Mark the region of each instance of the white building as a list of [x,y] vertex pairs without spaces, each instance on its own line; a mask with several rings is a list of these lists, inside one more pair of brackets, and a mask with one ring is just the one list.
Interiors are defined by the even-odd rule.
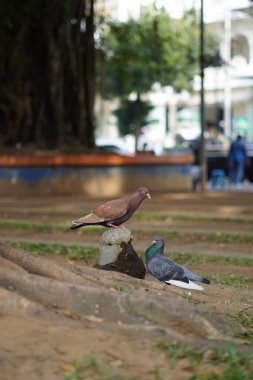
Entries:
[[[222,126],[226,136],[231,137],[235,133],[241,130],[246,131],[248,141],[253,141],[253,8],[248,0],[239,2],[231,1],[222,2],[215,0],[210,0],[205,15],[205,26],[217,34],[220,40],[220,53],[226,64],[220,68],[206,68],[205,73],[206,121],[209,125]],[[197,102],[199,86],[196,80],[195,93],[195,103]]]
[[[230,138],[239,131],[244,131],[248,141],[253,141],[253,8],[248,0],[240,2],[240,8],[238,8],[238,2],[233,1],[207,0],[204,3],[204,15],[205,29],[209,28],[213,33],[217,34],[220,41],[220,53],[225,65],[221,67],[210,67],[205,69],[205,79],[204,83],[205,93],[205,117],[206,125],[209,130],[223,131],[226,138]],[[169,106],[172,114],[171,120],[173,133],[178,133],[187,138],[192,134],[191,138],[196,138],[196,133],[200,132],[200,125],[197,117],[200,101],[200,77],[196,76],[194,83],[194,90],[192,95],[187,98],[179,97],[177,101],[172,100]],[[183,122],[181,116],[183,112],[185,117]]]
[[[244,130],[248,140],[253,142],[253,7],[249,0],[241,0],[238,6],[238,1],[232,0],[204,0],[204,17],[205,27],[211,29],[220,39],[220,52],[223,59],[226,63],[222,67],[205,69],[205,115],[206,125],[214,131],[223,131],[226,138],[231,138],[237,131]],[[194,82],[194,90],[192,94],[185,93],[179,94],[174,94],[171,88],[162,89],[154,85],[154,91],[148,95],[155,107],[150,118],[156,121],[154,125],[149,125],[140,143],[148,143],[149,147],[154,149],[159,153],[164,145],[170,147],[174,141],[174,137],[178,134],[188,139],[196,138],[200,132],[199,112],[200,96],[200,79],[197,75]],[[150,0],[142,0],[134,1],[131,7],[131,2],[118,1],[117,17],[123,19],[130,15],[137,16],[141,5],[149,4]],[[183,10],[192,5],[190,1],[180,0],[177,7],[173,1],[173,8],[168,10],[178,17]],[[166,5],[171,8],[172,2],[160,0],[157,5]],[[104,130],[108,136],[108,125]],[[113,129],[115,135],[115,125]]]

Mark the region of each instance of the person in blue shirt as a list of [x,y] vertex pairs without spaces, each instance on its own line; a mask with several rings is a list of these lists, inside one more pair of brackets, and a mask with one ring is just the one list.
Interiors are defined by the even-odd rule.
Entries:
[[244,140],[241,134],[240,136],[240,133],[237,137],[231,144],[229,152],[229,174],[230,180],[232,184],[238,185],[243,181],[245,169],[245,165],[247,158],[247,153]]

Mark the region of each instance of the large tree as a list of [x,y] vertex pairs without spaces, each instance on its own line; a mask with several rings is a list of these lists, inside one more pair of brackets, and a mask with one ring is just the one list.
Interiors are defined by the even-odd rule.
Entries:
[[33,0],[20,1],[10,0],[3,0],[0,4],[0,16],[1,20],[0,29],[1,38],[0,53],[0,138],[3,145],[12,145],[18,142],[25,144],[33,143],[37,146],[44,148],[53,148],[71,144],[89,147],[94,146],[94,123],[93,119],[94,85],[94,0]]
[[[144,99],[143,95],[150,91],[153,84],[157,82],[164,86],[172,86],[176,91],[185,90],[191,90],[193,77],[197,73],[199,52],[198,43],[198,24],[196,18],[195,12],[192,10],[188,12],[179,20],[172,19],[164,9],[157,10],[155,7],[143,8],[140,18],[136,20],[131,18],[126,22],[108,22],[106,30],[103,49],[105,54],[105,96],[110,97],[120,97],[124,109],[126,101],[130,94],[136,93],[137,104],[141,106]],[[216,52],[217,46],[217,42],[214,38],[207,36],[207,56],[212,55]],[[138,139],[141,129],[141,109],[135,123],[134,133]],[[123,113],[119,109],[118,116]]]

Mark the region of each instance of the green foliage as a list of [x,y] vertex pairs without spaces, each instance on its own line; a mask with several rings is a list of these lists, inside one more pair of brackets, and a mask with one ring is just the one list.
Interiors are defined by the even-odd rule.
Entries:
[[244,310],[238,313],[232,313],[232,311],[229,315],[230,318],[237,322],[241,325],[246,328],[250,328],[252,331],[253,333],[253,321],[252,306],[251,308],[247,308]]
[[124,290],[123,286],[116,282],[114,282],[113,285],[113,287],[116,291],[121,292]]
[[13,228],[21,230],[27,230],[41,231],[49,231],[53,229],[53,227],[55,227],[52,223],[46,222],[32,222],[24,220],[0,220],[0,227],[5,228]]
[[194,12],[188,13],[180,20],[174,20],[166,13],[164,9],[157,10],[151,7],[143,10],[139,20],[130,19],[126,22],[109,22],[104,39],[104,48],[106,60],[106,85],[107,93],[116,96],[126,96],[133,92],[141,94],[149,91],[154,83],[158,82],[163,86],[171,85],[177,90],[186,89],[190,89],[190,83],[196,71],[198,62],[198,30]]
[[228,256],[228,257],[223,256],[207,255],[196,253],[190,254],[192,253],[176,252],[170,252],[169,254],[171,258],[179,263],[184,265],[188,261],[192,264],[211,263],[219,265],[240,265],[253,266],[253,258],[236,257],[232,257]]
[[136,220],[145,221],[161,221],[165,220],[180,221],[188,221],[199,222],[203,221],[204,222],[209,221],[207,222],[228,223],[252,224],[253,224],[253,219],[246,218],[232,217],[221,217],[202,215],[197,215],[175,214],[157,213],[153,212],[139,212],[133,216]]
[[62,380],[91,380],[89,379],[98,380],[137,380],[134,376],[130,375],[126,376],[121,376],[118,372],[118,367],[108,364],[101,358],[95,353],[91,353],[84,358],[81,362],[74,363],[69,370],[67,370]]
[[208,236],[208,238],[214,241],[222,243],[252,243],[253,241],[253,235],[247,235],[233,234],[217,232],[215,233],[210,233]]
[[70,259],[74,260],[77,259],[90,259],[98,256],[99,252],[98,248],[92,247],[82,247],[74,245],[68,245],[68,246],[55,243],[34,243],[24,242],[12,241],[8,241],[8,245],[9,244],[15,247],[21,248],[29,251],[44,255],[54,255],[52,254],[63,255]]
[[213,274],[209,274],[209,278],[213,283],[217,283],[222,285],[231,286],[237,288],[243,288],[247,287],[247,284],[249,280],[249,278],[245,276],[232,274],[217,275]]
[[133,215],[133,219],[137,221],[164,221],[170,218],[171,217],[166,214],[159,213],[141,212],[139,210],[139,212]]
[[[21,230],[42,231],[50,231],[54,229],[60,229],[71,232],[70,231],[69,227],[70,227],[69,223],[60,223],[42,222],[38,222],[23,220],[14,220],[8,219],[10,220],[0,220],[0,227],[5,228],[9,228]],[[87,226],[84,231],[95,232],[96,232],[100,230],[106,229],[105,227],[95,226]],[[80,230],[80,235],[84,232]]]
[[[222,232],[209,233],[203,234],[205,233],[194,233],[182,232],[174,230],[172,230],[168,231],[164,229],[158,230],[160,229],[156,230],[156,234],[159,235],[163,236],[165,238],[170,238],[184,236],[189,236],[194,237],[199,240],[208,241],[219,243],[253,243],[253,235],[237,234],[222,233]],[[145,228],[142,228],[141,231],[149,233],[149,230]],[[136,229],[136,231],[140,231],[140,229]]]
[[126,99],[121,100],[121,107],[114,111],[114,113],[118,119],[118,125],[120,134],[123,136],[127,134],[135,132],[135,127],[138,123],[140,126],[147,124],[148,120],[147,119],[149,113],[153,108],[148,102],[142,100],[138,98],[133,101]]
[[210,359],[210,362],[213,364],[214,368],[218,365],[223,365],[219,372],[215,372],[218,370],[211,370],[207,371],[202,374],[198,374],[198,371],[189,376],[187,380],[253,380],[253,353],[246,353],[238,351],[238,349],[232,346],[225,349],[218,348],[215,353]]
[[170,366],[172,369],[175,364],[176,359],[181,359],[187,357],[190,361],[193,364],[197,364],[201,361],[202,357],[202,353],[199,351],[190,346],[188,346],[174,342],[170,343],[158,342],[157,347],[167,351],[168,355],[170,359]]
[[197,221],[197,222],[201,221],[205,221],[225,223],[242,223],[253,224],[253,219],[234,218],[230,217],[220,217],[197,215],[191,215],[177,214],[173,214],[168,217],[172,219],[170,220],[181,221]]
[[[145,125],[145,120],[148,114],[148,107],[145,111],[142,95],[150,91],[156,82],[163,86],[172,86],[176,91],[191,90],[193,77],[198,72],[198,49],[199,29],[194,10],[185,13],[181,20],[171,18],[164,8],[158,9],[154,6],[143,8],[139,20],[131,18],[124,22],[111,21],[106,24],[102,41],[102,48],[105,58],[103,96],[108,97],[118,97],[121,101],[121,105],[116,112],[119,122],[121,135],[123,135],[132,131],[138,140],[141,126]],[[207,35],[206,45],[208,54],[212,56],[217,50],[218,44],[214,37]],[[126,100],[132,92],[137,94],[139,105],[137,109],[138,118],[133,115],[132,109],[136,104]]]
[[[158,342],[157,347],[164,350],[168,353],[169,365],[171,369],[177,364],[179,359],[187,359],[192,367],[192,374],[184,379],[189,380],[253,380],[253,352],[240,352],[236,347],[232,346],[219,348],[219,347],[212,351],[207,352],[201,351],[189,346],[174,342],[170,343]],[[209,364],[209,367],[202,367],[203,364]]]

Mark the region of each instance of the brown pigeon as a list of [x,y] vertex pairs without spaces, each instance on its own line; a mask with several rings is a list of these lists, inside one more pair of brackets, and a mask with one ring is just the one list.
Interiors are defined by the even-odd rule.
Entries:
[[116,228],[129,219],[139,206],[145,198],[151,198],[147,189],[143,187],[139,187],[135,192],[128,196],[123,197],[115,200],[109,201],[93,209],[90,214],[87,215],[76,220],[72,221],[71,229],[75,229],[83,226],[92,225],[103,225],[101,226]]

